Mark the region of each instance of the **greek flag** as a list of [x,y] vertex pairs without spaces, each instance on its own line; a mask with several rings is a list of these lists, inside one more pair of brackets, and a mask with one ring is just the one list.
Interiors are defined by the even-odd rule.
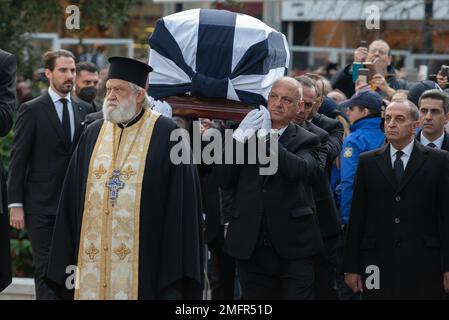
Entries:
[[202,9],[192,9],[167,16],[159,20],[149,41],[150,46],[149,63],[154,69],[149,78],[149,95],[156,99],[185,93],[196,96],[225,98],[245,103],[253,106],[266,105],[266,98],[273,82],[286,75],[289,62],[289,53],[288,46],[285,36],[253,17],[224,10]]

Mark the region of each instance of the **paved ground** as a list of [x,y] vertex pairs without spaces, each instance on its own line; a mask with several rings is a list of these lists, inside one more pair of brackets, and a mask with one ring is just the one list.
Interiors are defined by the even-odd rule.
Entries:
[[0,294],[0,300],[35,300],[35,295],[34,280],[31,278],[13,278],[13,282]]

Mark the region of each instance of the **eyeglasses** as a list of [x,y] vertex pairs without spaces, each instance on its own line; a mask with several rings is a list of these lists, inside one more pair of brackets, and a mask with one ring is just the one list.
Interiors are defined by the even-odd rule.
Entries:
[[384,55],[388,55],[388,51],[383,50],[379,49],[370,49],[369,52],[369,54],[376,54],[374,53],[378,52],[378,54],[384,56]]

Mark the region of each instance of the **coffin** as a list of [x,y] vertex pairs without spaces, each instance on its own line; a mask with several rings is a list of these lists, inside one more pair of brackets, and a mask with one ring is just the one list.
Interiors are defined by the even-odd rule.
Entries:
[[286,74],[289,61],[289,51],[285,36],[253,17],[224,10],[202,9],[192,9],[164,17],[158,21],[149,42],[150,46],[149,63],[154,68],[149,77],[149,95],[156,99],[165,100],[172,106],[174,115],[240,120],[249,110],[260,105],[266,105],[266,98],[273,83]]

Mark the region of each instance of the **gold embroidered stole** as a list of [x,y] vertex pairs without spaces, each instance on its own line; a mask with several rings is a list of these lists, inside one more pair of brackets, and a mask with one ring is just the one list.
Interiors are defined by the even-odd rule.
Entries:
[[[75,291],[75,299],[138,299],[139,230],[141,191],[147,153],[155,123],[160,114],[146,110],[140,120],[132,126],[121,130],[114,130],[115,124],[105,120],[101,129],[90,161],[83,215],[78,256],[78,270],[77,287]],[[124,188],[119,191],[117,201],[113,207],[108,199],[109,189],[107,185],[112,172],[113,153],[118,147],[116,167],[122,164],[121,179],[125,184]],[[120,145],[113,147],[113,141]],[[125,163],[123,158],[129,153]],[[131,145],[133,150],[128,151]],[[137,139],[133,145],[132,141]],[[114,141],[114,131],[116,136]]]

